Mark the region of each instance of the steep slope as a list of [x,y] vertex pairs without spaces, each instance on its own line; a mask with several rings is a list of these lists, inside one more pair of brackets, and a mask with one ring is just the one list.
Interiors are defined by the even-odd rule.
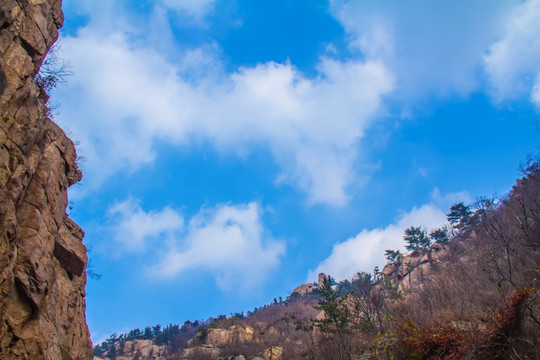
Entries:
[[49,119],[46,104],[48,97],[44,90],[37,86],[34,79],[47,52],[58,36],[58,29],[64,24],[60,0],[3,0],[0,4],[0,273],[0,358],[4,360],[15,359],[91,359],[91,343],[85,319],[86,249],[82,242],[84,233],[66,214],[67,188],[82,178],[76,163],[76,153],[72,142],[57,125]]

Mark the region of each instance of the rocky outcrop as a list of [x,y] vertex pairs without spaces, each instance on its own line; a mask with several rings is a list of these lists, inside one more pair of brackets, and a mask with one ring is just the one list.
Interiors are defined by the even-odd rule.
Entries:
[[76,153],[72,142],[57,125],[48,118],[47,95],[33,80],[48,50],[58,36],[58,29],[64,24],[60,0],[2,0],[0,4],[0,304],[0,359],[88,360],[92,357],[91,343],[85,319],[86,249],[82,242],[84,233],[66,214],[67,188],[81,179],[81,174],[76,163]]
[[393,262],[386,264],[381,273],[385,279],[389,279],[400,293],[406,293],[421,287],[426,278],[430,277],[435,265],[444,263],[444,259],[448,254],[448,247],[442,244],[435,244],[430,247],[425,249],[416,250],[405,256],[401,255]]
[[165,351],[165,346],[156,345],[150,340],[134,340],[132,341],[126,341],[115,345],[113,350],[104,354],[103,357],[94,357],[93,360],[112,360],[110,359],[119,360],[149,360],[162,359]]
[[306,295],[311,294],[316,290],[323,284],[326,279],[330,278],[330,276],[325,274],[326,273],[319,273],[318,278],[318,282],[316,283],[307,283],[297,286],[290,295],[290,298],[296,299],[297,297]]
[[308,283],[300,285],[294,289],[290,296],[292,297],[299,296],[303,296],[313,292],[318,286],[312,283]]
[[185,360],[205,358],[210,359],[217,359],[219,355],[219,349],[208,346],[197,346],[199,347],[187,348],[182,352],[181,359]]
[[223,347],[230,343],[236,343],[243,344],[252,341],[255,333],[253,328],[249,326],[236,326],[232,325],[229,329],[224,329],[214,328],[208,329],[207,344],[211,345],[214,347]]
[[325,280],[329,278],[329,276],[324,273],[319,273],[318,278],[318,285],[322,285],[325,281]]

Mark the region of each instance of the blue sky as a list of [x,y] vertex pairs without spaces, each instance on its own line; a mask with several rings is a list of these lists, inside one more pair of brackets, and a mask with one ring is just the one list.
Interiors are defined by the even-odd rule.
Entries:
[[443,225],[450,204],[508,192],[514,182],[519,163],[536,150],[538,135],[535,125],[540,108],[540,1],[494,0],[439,2],[427,1],[309,0],[166,0],[144,1],[114,0],[64,0],[65,26],[61,32],[60,53],[74,71],[67,84],[56,89],[51,99],[59,105],[55,119],[77,143],[84,180],[70,189],[71,215],[85,230],[92,268],[103,277],[87,285],[87,319],[95,342],[115,332],[156,324],[175,323],[253,309],[293,290],[322,271],[341,279],[384,263],[384,249],[403,249],[402,229],[415,224],[431,228]]

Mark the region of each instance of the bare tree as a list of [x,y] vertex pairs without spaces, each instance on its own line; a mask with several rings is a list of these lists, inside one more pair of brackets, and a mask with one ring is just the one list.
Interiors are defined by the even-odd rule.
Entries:
[[46,92],[50,91],[57,87],[58,84],[66,84],[67,78],[73,74],[71,66],[68,62],[59,57],[60,44],[57,41],[50,49],[47,55],[42,63],[39,71],[34,78],[36,84]]

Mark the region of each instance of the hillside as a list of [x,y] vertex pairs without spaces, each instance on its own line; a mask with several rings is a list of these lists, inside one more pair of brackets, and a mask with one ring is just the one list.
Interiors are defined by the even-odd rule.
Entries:
[[538,359],[540,355],[540,303],[539,299],[540,245],[540,161],[532,159],[522,166],[523,177],[518,179],[510,192],[499,198],[482,199],[471,205],[455,204],[447,215],[451,226],[426,234],[423,229],[412,227],[405,232],[405,239],[411,252],[405,255],[387,249],[387,256],[391,261],[380,271],[376,268],[373,274],[359,273],[355,278],[335,284],[330,277],[321,274],[318,284],[302,284],[287,298],[248,313],[223,316],[203,322],[187,322],[182,326],[170,325],[163,329],[159,325],[113,337],[93,349],[97,359],[310,359]]

